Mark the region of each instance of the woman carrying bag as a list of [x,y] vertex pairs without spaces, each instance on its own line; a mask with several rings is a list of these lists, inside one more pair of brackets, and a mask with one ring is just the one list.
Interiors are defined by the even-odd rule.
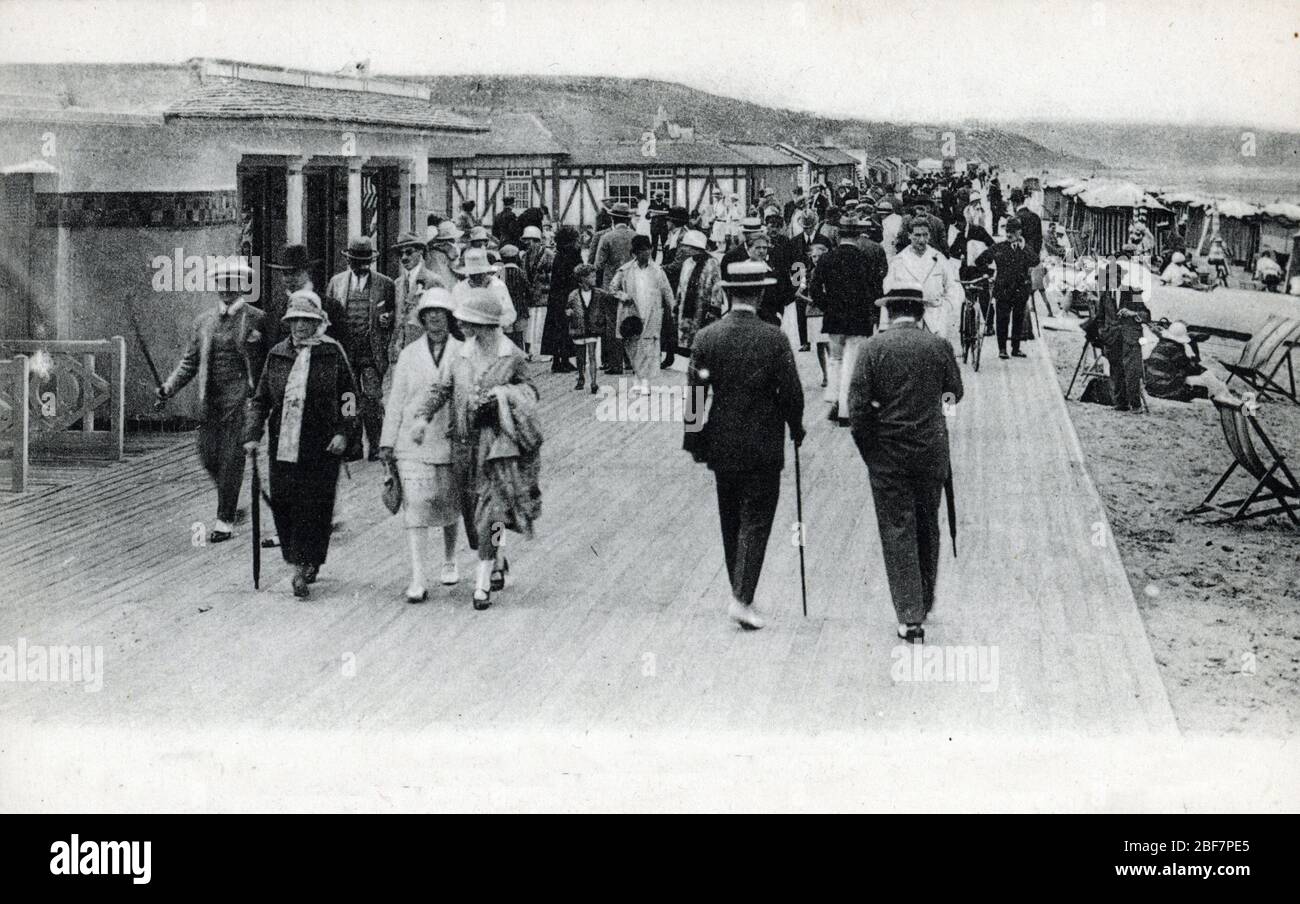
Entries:
[[475,529],[479,559],[473,601],[476,611],[489,608],[491,591],[503,589],[509,565],[504,553],[504,530],[512,530],[530,538],[540,510],[540,491],[538,487],[539,448],[538,393],[530,375],[523,352],[501,334],[501,304],[492,290],[473,287],[458,300],[455,315],[468,339],[452,356],[447,369],[425,392],[410,426],[410,440],[418,446],[425,442],[432,419],[446,407],[453,450],[459,446],[469,452],[463,478],[465,493],[473,493]]
[[430,526],[442,527],[444,554],[440,582],[449,587],[460,581],[455,557],[461,492],[454,463],[448,408],[440,411],[433,417],[423,443],[416,444],[409,435],[428,387],[444,379],[464,344],[451,334],[453,304],[449,290],[437,287],[426,290],[418,299],[414,314],[425,333],[405,347],[398,356],[384,418],[379,454],[388,466],[395,464],[401,484],[402,508],[411,559],[412,577],[406,592],[407,602],[418,603],[429,598],[425,584],[424,555]]
[[323,334],[327,324],[317,295],[308,289],[291,294],[283,321],[288,325],[289,335],[270,350],[245,421],[244,446],[248,454],[256,454],[264,423],[269,423],[270,494],[272,511],[284,560],[295,567],[293,593],[306,599],[328,552],[338,476],[341,462],[356,434],[358,398],[349,363],[340,345]]

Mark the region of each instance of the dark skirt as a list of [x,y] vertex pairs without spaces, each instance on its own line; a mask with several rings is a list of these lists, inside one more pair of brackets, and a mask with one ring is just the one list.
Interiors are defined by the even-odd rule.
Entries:
[[568,320],[565,303],[552,300],[548,304],[543,328],[541,354],[554,356],[563,359],[571,358],[576,354],[574,345],[569,334]]
[[340,465],[338,460],[297,464],[272,460],[270,464],[270,492],[273,516],[284,560],[293,565],[320,565],[325,562],[329,546],[335,497]]

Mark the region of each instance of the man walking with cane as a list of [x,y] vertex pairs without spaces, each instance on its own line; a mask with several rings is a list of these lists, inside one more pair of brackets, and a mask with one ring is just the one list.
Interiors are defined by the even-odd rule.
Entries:
[[[797,448],[805,433],[802,424],[803,396],[791,346],[781,329],[760,319],[757,312],[765,288],[777,283],[763,261],[740,261],[732,264],[720,284],[730,300],[730,311],[718,321],[702,329],[694,339],[688,372],[689,395],[683,448],[714,471],[725,558],[732,591],[727,615],[748,631],[764,627],[765,620],[753,603],[780,491],[780,474],[784,464],[784,434],[787,427]],[[701,425],[708,392],[714,395],[706,422]]]
[[917,287],[896,289],[875,303],[887,309],[891,327],[867,340],[858,359],[849,390],[851,433],[868,468],[890,592],[898,621],[898,636],[912,644],[924,640],[923,623],[933,606],[939,559],[940,529],[938,513],[942,490],[951,473],[944,405],[959,401],[963,394],[962,380],[950,342],[919,328],[925,312],[924,292]]

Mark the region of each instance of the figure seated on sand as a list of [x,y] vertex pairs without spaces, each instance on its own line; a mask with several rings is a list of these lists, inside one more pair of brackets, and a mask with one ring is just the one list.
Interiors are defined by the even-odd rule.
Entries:
[[1160,334],[1159,340],[1144,363],[1145,390],[1149,397],[1185,402],[1230,392],[1225,385],[1201,366],[1197,341],[1190,335],[1184,322],[1175,321]]
[[1159,278],[1161,283],[1177,287],[1194,287],[1198,285],[1199,279],[1196,273],[1187,266],[1185,253],[1175,252],[1172,256],[1169,264],[1161,274]]

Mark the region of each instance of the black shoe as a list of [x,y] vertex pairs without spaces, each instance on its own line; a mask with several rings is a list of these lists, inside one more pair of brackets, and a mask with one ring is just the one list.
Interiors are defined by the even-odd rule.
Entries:
[[379,457],[377,449],[372,451],[367,454],[367,462],[374,462],[379,461]]
[[261,540],[261,547],[265,549],[278,548],[280,544],[278,537],[267,537]]
[[590,388],[590,394],[597,394],[598,390],[597,383],[593,382]]
[[664,360],[661,364],[661,369],[665,370],[671,368],[675,360],[675,356],[670,354]]
[[999,358],[1003,360],[1007,360],[1010,356],[1005,352],[999,352]]
[[1127,406],[1122,406],[1116,405],[1113,410],[1121,412],[1126,412],[1132,410]]
[[490,575],[490,591],[500,591],[504,589],[505,585],[505,573],[509,572],[508,558],[503,560],[501,569],[494,569]]
[[808,352],[811,350],[811,346],[806,343],[799,347],[798,352]]
[[319,571],[319,565],[314,564],[305,566],[304,571],[304,576],[305,580],[308,585],[316,583]]
[[919,624],[908,624],[905,630],[900,628],[897,632],[899,638],[911,644],[924,643],[925,632],[923,626]]
[[574,389],[576,391],[582,391],[585,387],[585,382],[581,379],[576,382]]
[[483,611],[491,607],[490,592],[475,589],[473,596],[473,608],[477,611]]
[[229,531],[214,529],[207,534],[207,542],[213,544],[226,541],[232,539],[232,533]]
[[306,579],[305,569],[303,566],[299,566],[292,580],[293,593],[295,597],[302,598],[308,598],[309,594],[308,583]]
[[835,423],[839,423],[840,417],[839,419],[838,403],[834,403],[831,407],[827,415],[827,419]]
[[828,383],[827,378],[824,377],[821,382],[821,387],[823,388],[827,387]]
[[1026,358],[1028,356],[1021,351],[1016,350],[1011,353],[1012,357],[1022,358]]

